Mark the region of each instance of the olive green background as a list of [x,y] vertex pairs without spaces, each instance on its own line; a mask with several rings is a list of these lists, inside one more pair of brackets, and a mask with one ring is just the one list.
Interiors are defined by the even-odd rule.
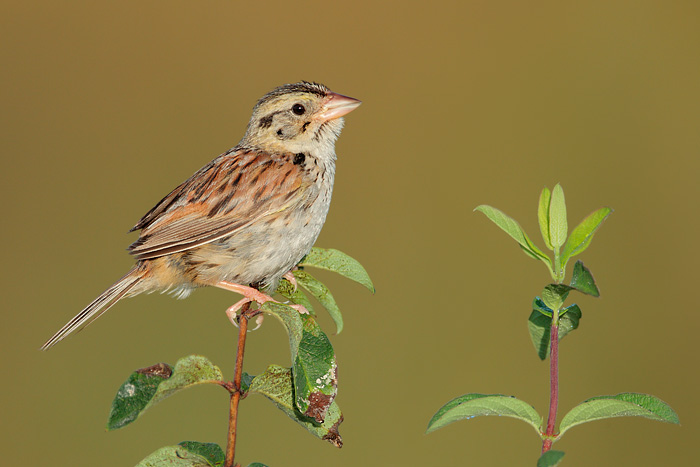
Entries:
[[[111,399],[131,370],[194,353],[207,355],[231,378],[236,334],[223,312],[238,296],[220,290],[202,289],[183,302],[158,294],[123,301],[91,327],[44,354],[37,349],[57,329],[132,265],[124,248],[137,237],[125,233],[163,195],[241,137],[256,99],[279,84],[307,78],[364,101],[348,118],[337,148],[339,159],[333,204],[318,246],[338,248],[362,261],[376,282],[377,295],[332,274],[321,274],[344,311],[346,330],[332,338],[340,364],[339,403],[345,414],[341,451],[310,436],[261,397],[242,402],[238,460],[280,466],[535,465],[541,443],[530,427],[516,420],[491,417],[461,422],[424,436],[429,417],[447,400],[467,392],[514,394],[545,413],[548,400],[548,365],[537,359],[526,330],[530,301],[550,279],[543,266],[522,254],[514,242],[472,208],[486,202],[516,217],[540,246],[535,207],[541,188],[561,181],[567,197],[571,227],[596,208],[607,204],[615,209],[582,258],[596,277],[603,297],[574,297],[584,311],[580,329],[562,341],[560,415],[589,396],[630,391],[651,393],[670,403],[680,416],[681,427],[638,419],[615,419],[575,427],[554,448],[566,451],[565,466],[688,465],[697,462],[698,420],[698,242],[700,119],[700,3],[693,1],[487,2],[258,2],[170,1],[3,2],[0,8],[0,119],[2,220],[2,465],[131,466],[157,448],[184,440],[225,443],[228,398],[218,387],[198,387],[163,402],[130,427],[108,434],[104,429]],[[290,363],[282,326],[270,320],[249,338],[245,369],[255,374],[271,363]],[[329,333],[333,324],[324,316],[320,322]]]

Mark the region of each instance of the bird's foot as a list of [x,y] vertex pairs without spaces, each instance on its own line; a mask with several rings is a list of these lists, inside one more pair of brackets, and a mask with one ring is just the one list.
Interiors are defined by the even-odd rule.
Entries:
[[[227,316],[234,326],[238,327],[238,320],[239,322],[238,311],[246,304],[252,301],[248,298],[244,298],[229,307],[226,311]],[[263,324],[264,315],[261,314],[256,317],[256,327],[252,329],[252,331],[256,330]]]
[[298,285],[295,276],[293,275],[293,271],[298,268],[294,268],[282,276],[291,283],[294,289],[294,292],[298,291],[297,290]]
[[[261,305],[267,302],[281,303],[268,295],[252,287],[246,286],[225,281],[221,281],[216,284],[217,287],[238,293],[245,297],[240,300],[226,310],[227,318],[236,326],[238,326],[238,311],[242,308],[244,304],[251,302],[255,302]],[[293,305],[286,305],[295,309],[301,314],[308,314],[308,311],[301,305],[295,304]],[[256,319],[257,326],[253,330],[258,329],[262,323],[264,315],[260,314]]]

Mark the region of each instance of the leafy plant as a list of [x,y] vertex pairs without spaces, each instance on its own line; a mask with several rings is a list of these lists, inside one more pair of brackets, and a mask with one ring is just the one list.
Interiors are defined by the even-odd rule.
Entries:
[[546,247],[553,252],[553,260],[534,244],[516,221],[497,209],[487,205],[478,206],[475,210],[481,212],[517,241],[527,255],[544,263],[554,282],[545,286],[540,296],[534,297],[528,322],[528,330],[538,356],[541,360],[550,359],[550,399],[549,414],[545,424],[544,419],[532,406],[514,397],[497,394],[467,394],[454,399],[441,407],[428,423],[427,434],[458,420],[487,415],[499,415],[520,419],[532,426],[542,439],[542,454],[537,463],[537,467],[550,467],[558,465],[564,456],[564,452],[551,450],[552,445],[574,426],[591,421],[622,416],[636,416],[678,424],[678,417],[668,404],[651,395],[630,393],[590,398],[572,409],[561,419],[558,430],[555,429],[559,392],[558,375],[559,341],[578,327],[582,314],[578,304],[563,306],[571,291],[598,297],[599,291],[591,273],[580,260],[574,264],[571,282],[563,285],[569,260],[584,251],[589,246],[596,231],[613,210],[606,207],[598,209],[584,219],[567,237],[568,229],[566,207],[563,189],[558,183],[552,191],[544,187],[539,200],[538,216],[541,233]]
[[[270,400],[283,412],[313,435],[342,448],[342,440],[338,428],[344,417],[334,400],[337,393],[337,367],[335,354],[329,339],[316,322],[314,312],[307,295],[284,278],[276,291],[294,303],[303,305],[310,314],[302,314],[288,305],[271,302],[252,308],[250,302],[243,306],[238,320],[239,330],[235,373],[232,381],[226,381],[220,369],[204,356],[192,355],[182,358],[173,366],[161,363],[137,370],[122,384],[114,398],[107,426],[108,430],[121,428],[136,420],[151,406],[180,391],[202,384],[214,384],[223,388],[230,393],[229,428],[226,452],[218,444],[186,441],[159,449],[142,460],[136,467],[178,466],[183,467],[233,467],[234,463],[239,401],[248,395],[259,394]],[[313,248],[293,272],[297,284],[318,300],[334,320],[338,333],[342,330],[343,322],[339,308],[327,287],[306,271],[306,266],[333,271],[359,283],[374,293],[374,287],[366,271],[356,260],[337,250]],[[271,365],[260,375],[252,376],[242,371],[248,321],[262,314],[269,315],[280,321],[288,334],[291,356],[291,367]],[[247,467],[266,467],[258,462]]]

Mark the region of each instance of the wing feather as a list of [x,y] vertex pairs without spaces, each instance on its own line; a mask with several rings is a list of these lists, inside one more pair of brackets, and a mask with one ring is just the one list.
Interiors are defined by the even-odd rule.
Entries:
[[281,211],[303,201],[311,184],[305,177],[303,167],[294,164],[294,154],[269,154],[261,152],[239,149],[223,154],[201,169],[165,197],[139,221],[132,230],[142,229],[140,238],[129,247],[129,252],[139,259],[147,259],[189,249],[230,235],[261,218],[270,214]]

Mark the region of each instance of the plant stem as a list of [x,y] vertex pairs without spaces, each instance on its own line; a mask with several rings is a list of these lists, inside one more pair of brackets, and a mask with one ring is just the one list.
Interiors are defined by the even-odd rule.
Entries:
[[554,257],[555,281],[558,285],[559,284],[563,281],[563,272],[561,269],[561,260],[560,255],[559,248],[554,249]]
[[239,330],[235,371],[233,382],[234,390],[231,394],[230,402],[229,423],[229,429],[227,443],[226,458],[224,467],[234,467],[235,450],[237,429],[238,406],[242,394],[241,387],[243,362],[248,321],[249,319],[248,313],[250,306],[250,302],[243,305],[239,319]]
[[558,350],[559,345],[558,332],[558,316],[559,310],[554,310],[550,335],[550,402],[549,413],[545,435],[542,448],[542,453],[549,451],[553,443],[554,433],[558,403],[559,390],[558,377]]

